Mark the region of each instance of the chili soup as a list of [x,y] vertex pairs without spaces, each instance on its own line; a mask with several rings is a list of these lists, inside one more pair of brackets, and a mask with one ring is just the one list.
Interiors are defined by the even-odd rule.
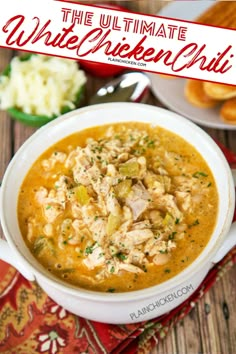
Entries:
[[144,123],[130,122],[95,127],[83,130],[65,138],[46,150],[33,165],[26,176],[21,187],[18,200],[18,217],[20,229],[26,243],[32,253],[42,265],[56,276],[74,285],[91,290],[106,292],[124,292],[142,289],[159,284],[178,274],[197,258],[209,241],[217,219],[218,203],[218,193],[212,173],[205,161],[195,148],[179,136],[167,130]]

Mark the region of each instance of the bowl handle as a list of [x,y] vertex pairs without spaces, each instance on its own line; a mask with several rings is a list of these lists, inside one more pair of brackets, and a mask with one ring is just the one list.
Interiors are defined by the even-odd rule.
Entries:
[[229,232],[224,242],[220,248],[217,252],[212,261],[213,263],[214,264],[218,262],[236,245],[236,222],[234,222],[231,227]]
[[0,240],[0,259],[1,259],[14,267],[27,279],[30,281],[34,281],[35,279],[34,275],[27,269],[27,264],[24,260],[19,258],[17,254],[13,251],[5,240],[1,239]]

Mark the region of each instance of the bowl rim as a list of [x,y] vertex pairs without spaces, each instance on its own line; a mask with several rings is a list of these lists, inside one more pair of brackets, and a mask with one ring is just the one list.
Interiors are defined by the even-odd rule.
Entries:
[[[178,114],[163,108],[139,103],[127,103],[121,102],[113,103],[114,102],[83,107],[63,115],[57,118],[39,129],[34,133],[23,143],[10,162],[3,177],[2,186],[0,196],[0,216],[3,229],[6,238],[10,246],[18,255],[23,262],[26,262],[36,279],[41,279],[49,285],[65,293],[87,299],[99,301],[105,301],[118,302],[123,300],[128,301],[143,299],[154,295],[158,295],[180,286],[181,284],[186,283],[210,261],[215,253],[223,242],[223,238],[229,229],[231,225],[234,210],[231,206],[234,202],[229,198],[234,198],[234,187],[232,177],[229,166],[221,150],[210,136],[195,124]],[[92,111],[95,112],[102,110],[117,109],[122,106],[124,108],[152,110],[156,112],[161,112],[166,114],[172,119],[177,119],[183,123],[186,127],[189,127],[202,136],[205,142],[209,144],[217,154],[221,162],[227,176],[229,196],[228,194],[229,206],[225,214],[222,230],[218,236],[216,241],[209,251],[207,255],[204,255],[206,247],[192,263],[182,271],[175,276],[162,283],[153,286],[148,288],[133,291],[116,293],[109,293],[89,290],[74,286],[59,279],[45,270],[36,259],[32,256],[35,260],[34,265],[31,259],[25,257],[25,254],[19,249],[11,236],[4,212],[4,203],[5,191],[9,175],[13,172],[15,163],[21,154],[29,147],[34,144],[34,140],[39,138],[45,134],[49,129],[53,130],[57,125],[63,125],[63,122],[76,116],[82,115]],[[196,268],[196,263],[200,261],[200,266]],[[134,119],[126,120],[126,122],[136,120]],[[103,125],[107,123],[98,124],[96,125]],[[42,154],[38,152],[38,157]],[[193,144],[196,149],[197,147]]]

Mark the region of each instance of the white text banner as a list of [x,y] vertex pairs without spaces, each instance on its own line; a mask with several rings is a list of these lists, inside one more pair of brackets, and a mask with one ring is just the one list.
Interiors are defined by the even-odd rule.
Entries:
[[30,0],[8,0],[8,5],[2,8],[0,18],[0,46],[13,49],[40,53],[76,59],[82,59],[92,61],[124,66],[128,68],[210,81],[236,85],[236,30],[213,27],[184,21],[115,10],[103,7],[84,5],[71,2],[46,0],[34,2]]

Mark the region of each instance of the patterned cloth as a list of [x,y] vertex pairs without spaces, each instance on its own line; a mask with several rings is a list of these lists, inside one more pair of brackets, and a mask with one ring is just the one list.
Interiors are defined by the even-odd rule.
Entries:
[[[190,298],[169,313],[150,321],[135,324],[121,325],[104,324],[87,320],[71,314],[51,300],[36,283],[30,282],[20,275],[18,271],[0,260],[0,353],[11,354],[32,354],[36,353],[59,354],[75,354],[79,353],[114,354],[126,353],[131,354],[138,354],[148,353],[157,342],[165,337],[169,329],[181,319],[188,314],[199,300],[236,262],[236,247],[226,255],[224,259],[212,268],[201,285]],[[221,147],[231,165],[236,165],[236,155],[222,146]],[[236,221],[236,212],[234,218]]]

